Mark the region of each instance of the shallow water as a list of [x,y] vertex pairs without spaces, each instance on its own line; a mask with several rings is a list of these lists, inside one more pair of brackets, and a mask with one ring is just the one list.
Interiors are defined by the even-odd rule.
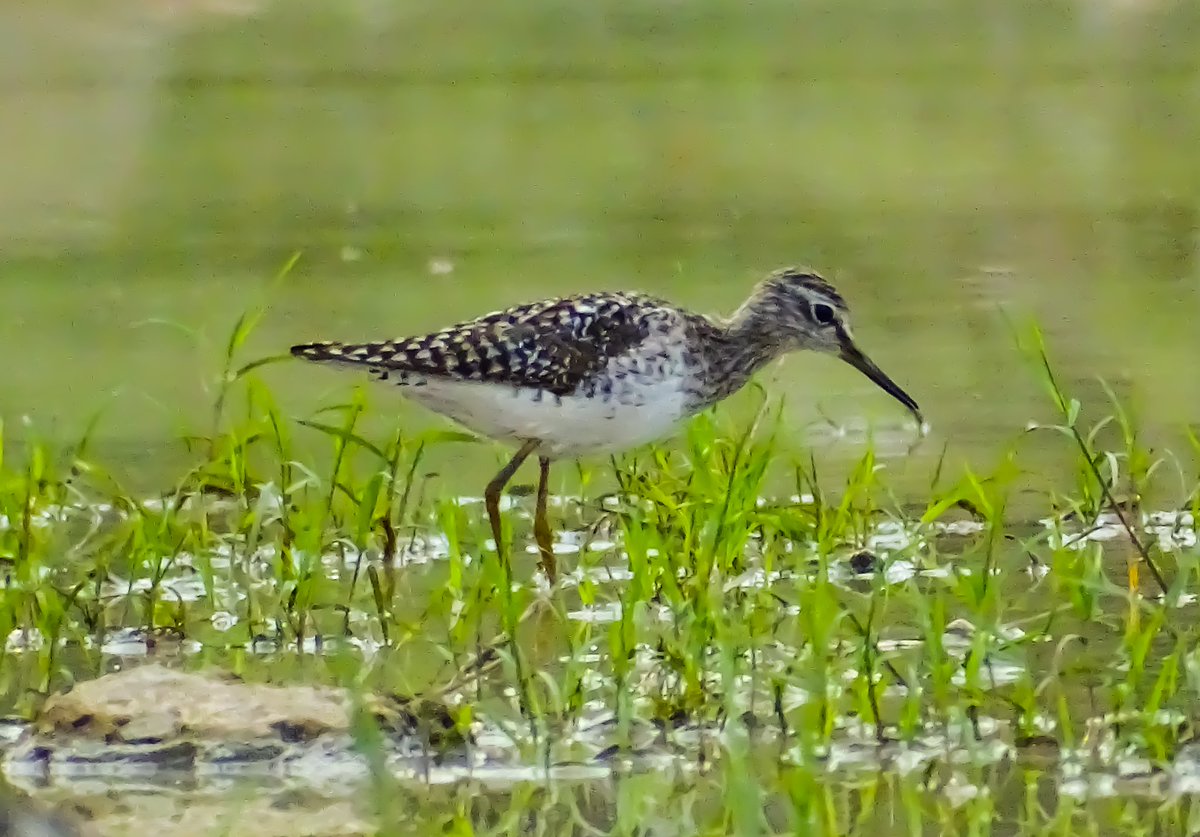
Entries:
[[[860,343],[921,402],[935,432],[914,455],[893,465],[921,485],[945,445],[953,462],[989,460],[1031,420],[1050,415],[1038,380],[1015,347],[1009,319],[1041,323],[1065,384],[1094,412],[1108,409],[1098,376],[1139,407],[1153,441],[1177,441],[1200,392],[1178,362],[1200,350],[1193,318],[1198,282],[1195,136],[1200,136],[1195,90],[1200,62],[1185,32],[1198,23],[1194,5],[1160,1],[901,6],[864,0],[797,11],[790,3],[757,4],[752,12],[718,0],[632,9],[605,3],[582,15],[552,0],[476,16],[415,4],[346,3],[340,12],[312,4],[186,2],[164,9],[132,2],[110,16],[70,0],[55,0],[40,14],[6,9],[2,28],[29,47],[0,64],[0,107],[24,118],[9,122],[0,172],[0,302],[7,324],[0,345],[16,362],[0,378],[0,411],[11,433],[75,438],[98,411],[97,448],[138,478],[170,475],[179,432],[204,430],[221,353],[237,313],[262,300],[270,277],[298,250],[303,254],[250,343],[248,358],[319,336],[352,339],[420,332],[519,300],[598,287],[635,287],[710,311],[730,311],[762,273],[781,264],[810,263],[834,277],[851,303]],[[784,397],[794,443],[815,442],[836,461],[854,455],[870,426],[884,436],[904,418],[902,410],[855,372],[828,358],[793,357],[765,378]],[[287,363],[263,373],[293,414],[343,398],[353,377]],[[371,389],[378,426],[432,420],[385,390]],[[451,453],[460,491],[474,491],[491,458]]]
[[[1122,833],[1134,821],[1173,833],[1193,821],[1200,765],[1193,742],[1155,759],[1122,725],[1170,728],[1191,724],[1178,694],[1155,717],[1105,715],[1106,668],[1122,642],[1093,623],[1077,623],[1088,635],[1071,657],[1072,675],[1059,687],[1064,715],[1040,712],[1029,728],[1007,703],[1035,678],[1056,670],[1075,624],[1055,596],[1052,575],[1070,576],[1064,567],[1030,564],[1026,548],[1050,557],[1079,552],[1100,558],[1118,577],[1129,549],[1111,514],[1090,525],[1051,518],[1028,526],[1044,534],[997,554],[993,571],[1004,601],[1003,622],[979,629],[966,618],[950,619],[938,644],[955,670],[946,685],[957,693],[948,711],[905,726],[906,685],[883,677],[878,693],[890,740],[880,745],[874,728],[852,712],[835,718],[822,744],[781,731],[778,715],[814,704],[817,696],[792,666],[812,659],[797,600],[822,571],[798,541],[788,568],[767,572],[755,566],[722,582],[727,606],[741,608],[740,597],[767,590],[769,607],[745,609],[746,617],[774,619],[775,628],[751,642],[754,675],[729,681],[716,658],[703,664],[705,684],[720,700],[666,718],[646,705],[680,691],[684,668],[653,643],[682,635],[691,614],[647,601],[637,605],[642,638],[622,682],[616,678],[611,642],[633,579],[620,535],[564,531],[557,545],[566,573],[558,593],[527,614],[526,662],[557,683],[582,666],[577,708],[562,719],[522,720],[505,663],[471,675],[472,644],[446,643],[435,598],[452,566],[443,538],[416,538],[399,561],[405,589],[396,621],[423,625],[390,648],[372,617],[370,591],[361,583],[349,609],[314,619],[303,642],[248,636],[238,618],[248,597],[269,601],[278,576],[278,551],[228,549],[176,555],[154,587],[157,597],[186,609],[180,632],[114,628],[123,619],[136,625],[147,605],[148,579],[125,582],[113,571],[98,595],[113,626],[102,643],[65,641],[56,659],[79,679],[149,661],[188,667],[215,666],[272,683],[356,682],[361,671],[372,689],[437,693],[450,707],[465,701],[475,706],[470,745],[388,758],[384,796],[361,757],[303,762],[284,771],[253,767],[151,773],[143,765],[42,769],[8,764],[9,782],[43,802],[67,803],[106,835],[147,828],[194,834],[204,816],[251,817],[250,834],[362,833],[403,820],[402,833],[457,823],[504,832],[538,828],[600,833],[693,833],[695,829],[806,829],[819,835],[894,828],[895,833]],[[971,611],[956,580],[979,573],[980,524],[968,520],[924,526],[882,519],[863,538],[869,549],[830,565],[828,578],[846,608],[866,600],[889,602],[876,646],[898,670],[916,671],[929,639],[920,629],[920,609],[935,600],[953,614]],[[34,632],[14,631],[5,645],[7,682],[34,684],[47,639]],[[1196,523],[1189,513],[1146,512],[1139,529],[1171,554],[1188,552]],[[834,664],[825,694],[842,706],[858,680],[855,656],[831,649]],[[325,582],[339,590],[361,556],[345,550],[320,557]],[[58,509],[47,519],[117,515],[113,509]],[[1186,594],[1173,603],[1170,618],[1189,618],[1196,598]],[[512,499],[510,510],[527,523],[529,499]],[[520,579],[533,572],[532,553],[516,563]],[[965,715],[953,702],[973,693],[974,712]],[[1046,618],[1057,611],[1068,625],[1057,629]],[[776,698],[770,689],[775,675],[787,684]],[[673,806],[657,821],[655,799]],[[982,654],[983,667],[971,673],[971,655]],[[554,498],[559,509],[572,507],[573,498]],[[1086,734],[1073,741],[1063,722]],[[14,741],[24,726],[6,731]]]

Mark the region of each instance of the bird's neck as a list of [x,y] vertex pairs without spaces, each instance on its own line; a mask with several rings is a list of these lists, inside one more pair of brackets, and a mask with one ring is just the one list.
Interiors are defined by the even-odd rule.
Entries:
[[699,400],[698,408],[710,406],[736,392],[748,383],[756,372],[786,351],[786,343],[771,322],[749,302],[726,321],[706,321],[710,339],[701,342],[705,345],[703,363],[706,370],[707,387]]

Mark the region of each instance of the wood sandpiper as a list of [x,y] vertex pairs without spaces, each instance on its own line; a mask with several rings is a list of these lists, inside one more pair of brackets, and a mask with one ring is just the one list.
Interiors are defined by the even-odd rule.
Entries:
[[856,346],[851,334],[846,303],[831,284],[814,272],[786,267],[761,280],[746,302],[728,319],[711,318],[638,293],[597,292],[518,305],[423,336],[367,343],[320,342],[293,346],[291,354],[312,361],[364,369],[377,379],[397,385],[412,399],[482,435],[518,446],[516,453],[488,484],[483,496],[498,555],[502,553],[499,502],[502,491],[523,462],[536,452],[541,467],[533,527],[543,570],[552,584],[557,573],[546,509],[551,460],[616,452],[661,438],[681,422],[740,390],[757,370],[781,355],[795,350],[813,350],[836,355],[859,370],[908,409],[923,426],[919,405]]

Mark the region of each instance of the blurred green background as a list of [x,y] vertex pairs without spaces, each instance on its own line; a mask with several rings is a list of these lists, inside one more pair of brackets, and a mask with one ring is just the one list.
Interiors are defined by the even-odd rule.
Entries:
[[[861,344],[922,403],[934,435],[914,456],[894,466],[925,475],[942,450],[970,463],[994,455],[1031,420],[1050,416],[1037,380],[1016,348],[1007,319],[1040,321],[1068,386],[1101,411],[1100,375],[1138,406],[1149,433],[1171,440],[1197,414],[1200,280],[1200,3],[1160,1],[734,0],[527,0],[514,4],[364,0],[112,0],[0,3],[0,414],[11,432],[71,439],[102,408],[98,447],[133,473],[151,473],[177,449],[177,433],[204,427],[223,341],[240,311],[266,300],[271,307],[250,345],[251,356],[319,337],[352,340],[412,334],[526,299],[599,287],[641,289],[716,313],[733,309],[763,272],[790,263],[822,269],[848,296]],[[791,441],[853,456],[871,427],[885,455],[907,447],[902,410],[851,369],[824,357],[791,357],[765,378],[785,402]],[[357,378],[289,362],[263,373],[295,416],[344,397]],[[389,390],[370,390],[377,423],[433,421]],[[271,277],[297,250],[303,255],[282,289],[265,299]]]

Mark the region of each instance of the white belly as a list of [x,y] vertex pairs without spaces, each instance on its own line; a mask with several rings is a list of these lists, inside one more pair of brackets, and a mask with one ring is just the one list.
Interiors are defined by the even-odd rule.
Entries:
[[479,433],[500,440],[514,442],[536,439],[543,443],[537,453],[555,458],[566,458],[613,453],[653,441],[669,434],[686,415],[684,394],[677,380],[625,384],[622,391],[607,397],[566,396],[558,398],[547,392],[539,395],[507,385],[437,380],[411,381],[401,387],[405,395]]

